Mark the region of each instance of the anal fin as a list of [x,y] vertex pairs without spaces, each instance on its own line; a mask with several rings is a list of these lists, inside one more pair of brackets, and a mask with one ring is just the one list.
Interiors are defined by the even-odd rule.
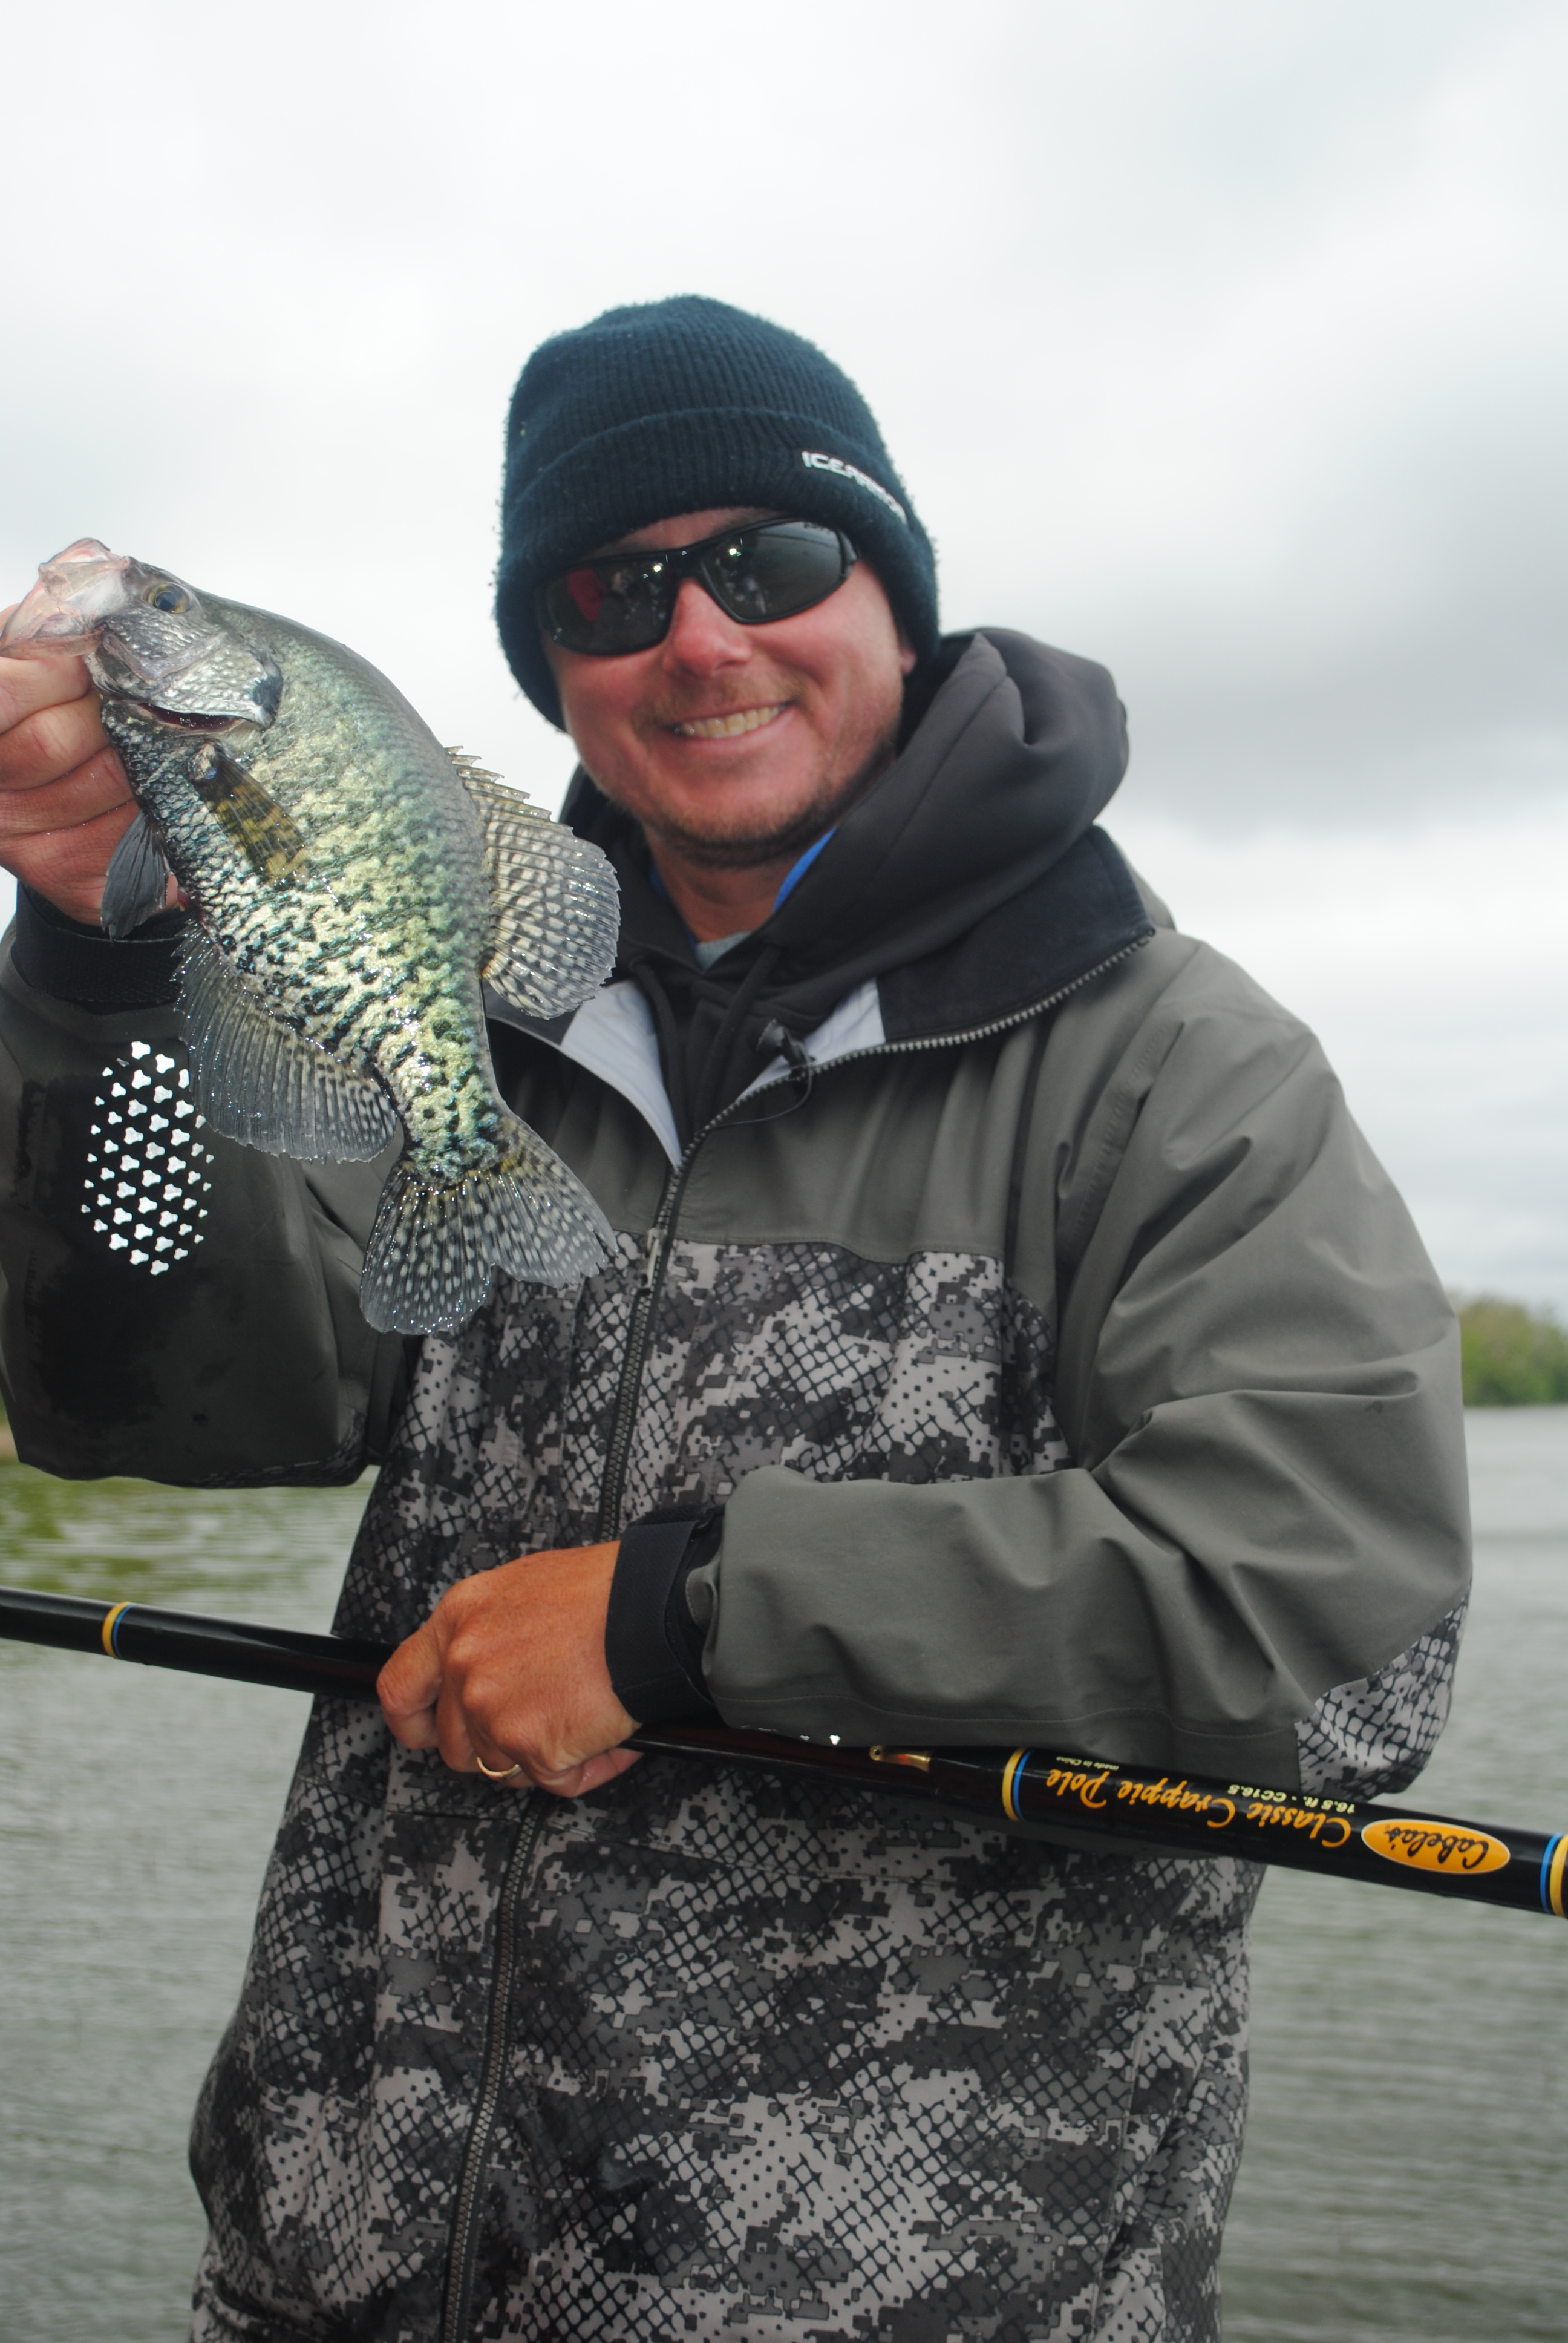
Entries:
[[258,992],[198,928],[192,927],[177,1003],[185,1031],[196,1102],[208,1125],[221,1134],[266,1152],[307,1161],[367,1161],[382,1151],[401,1128],[390,1098],[372,1076],[356,1071],[283,1022]]

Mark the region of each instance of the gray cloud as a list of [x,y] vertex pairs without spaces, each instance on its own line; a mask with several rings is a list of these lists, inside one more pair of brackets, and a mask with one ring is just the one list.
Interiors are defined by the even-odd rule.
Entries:
[[400,0],[367,19],[282,0],[264,32],[188,0],[156,0],[134,13],[91,0],[73,12],[67,75],[57,22],[34,12],[8,34],[9,111],[3,164],[11,357],[0,391],[0,560],[19,587],[37,558],[85,528],[339,628],[537,787],[558,787],[563,756],[511,690],[487,625],[499,423],[511,376],[535,338],[612,300],[695,286],[768,309],[818,337],[862,379],[942,548],[949,620],[1019,623],[1108,659],[1132,709],[1136,791],[1195,820],[1389,820],[1486,790],[1521,797],[1565,783],[1563,405],[1568,384],[1562,138],[1568,27],[1550,5],[1360,0],[1161,1],[978,0],[960,37],[936,0],[910,0],[898,20],[803,0],[788,29],[699,0],[658,12],[609,0],[592,17],[477,5],[443,27]]
[[[1568,1106],[1540,1070],[1564,1058],[1564,1018],[1508,911],[1505,880],[1490,881],[1483,1011],[1467,1019],[1429,978],[1462,930],[1472,832],[1503,820],[1524,855],[1554,849],[1568,784],[1563,415],[1568,409],[1568,20],[1550,0],[906,0],[897,12],[798,0],[783,18],[708,0],[601,0],[590,13],[484,1],[441,17],[403,0],[367,12],[276,0],[262,18],[191,0],[78,0],[67,16],[22,10],[6,30],[6,135],[0,152],[7,363],[0,374],[0,579],[21,590],[38,558],[84,532],[340,635],[391,672],[438,729],[554,802],[571,757],[511,685],[488,622],[502,414],[516,369],[537,339],[614,301],[698,288],[767,311],[821,341],[867,390],[940,550],[948,623],[1010,623],[1106,660],[1128,699],[1135,751],[1122,820],[1212,877],[1194,920],[1271,960],[1259,889],[1296,890],[1299,944],[1277,979],[1328,1031],[1449,1274],[1568,1297],[1561,1216]],[[1397,983],[1380,956],[1411,837],[1449,872],[1442,921],[1412,933]],[[1381,889],[1336,891],[1370,857]],[[1312,888],[1291,835],[1312,844]]]

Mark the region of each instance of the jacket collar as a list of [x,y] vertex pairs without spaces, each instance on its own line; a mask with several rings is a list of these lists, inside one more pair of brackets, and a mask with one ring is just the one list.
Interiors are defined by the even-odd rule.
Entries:
[[[800,1043],[805,1056],[816,1070],[883,1046],[938,1046],[1023,1019],[1043,1009],[1151,936],[1154,927],[1129,867],[1107,834],[1094,828],[1050,872],[948,949],[852,989]],[[528,1016],[487,987],[487,1015],[550,1043],[623,1095],[649,1124],[672,1163],[680,1161],[681,1149],[648,1002],[635,984],[622,979],[605,987],[575,1013],[548,1022]],[[786,1076],[789,1066],[778,1055],[757,1076],[752,1090]]]
[[[1127,758],[1124,716],[1106,669],[1003,629],[950,639],[910,689],[907,739],[890,768],[840,823],[799,882],[759,929],[702,976],[681,922],[651,880],[642,832],[579,770],[568,793],[562,819],[609,853],[623,887],[622,978],[636,969],[641,989],[622,980],[571,1018],[543,1026],[491,998],[491,1013],[548,1039],[623,1091],[676,1153],[678,1127],[647,998],[660,1007],[662,1045],[689,1102],[692,1057],[721,1104],[781,1071],[781,1061],[754,1074],[774,1021],[817,1065],[866,1047],[935,1045],[1021,1020],[1134,945],[1152,929],[1135,880],[1094,818],[1118,787]],[[711,1085],[709,1033],[723,1025],[726,993],[746,985],[729,1024],[722,1082]]]
[[[1005,630],[989,629],[944,642],[937,671],[944,673],[895,762],[839,824],[815,861],[768,920],[719,965],[734,983],[763,950],[776,961],[757,1006],[763,1022],[776,1014],[798,1037],[814,1029],[857,987],[930,962],[934,981],[962,970],[965,1014],[978,1004],[982,951],[963,947],[1009,905],[1015,907],[1080,845],[1120,782],[1127,757],[1124,715],[1105,669]],[[652,888],[641,830],[578,771],[561,818],[611,855],[623,886],[623,959],[654,960],[684,990],[695,971],[689,942],[673,908]],[[1030,917],[1016,918],[996,930],[1010,952],[1028,940]],[[916,986],[908,1004],[930,1001],[931,988]],[[1017,999],[1020,988],[1000,969],[1000,986]]]

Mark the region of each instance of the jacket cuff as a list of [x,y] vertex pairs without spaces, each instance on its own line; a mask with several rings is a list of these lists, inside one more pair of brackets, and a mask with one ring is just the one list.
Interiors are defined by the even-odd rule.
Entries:
[[694,1504],[655,1511],[630,1524],[622,1534],[612,1583],[605,1636],[606,1656],[613,1687],[624,1708],[642,1725],[717,1713],[708,1694],[701,1667],[705,1632],[691,1617],[685,1600],[686,1582],[693,1570],[715,1557],[722,1539],[723,1507]]
[[162,911],[124,940],[110,939],[102,928],[74,921],[25,885],[18,885],[11,958],[22,980],[35,990],[76,1007],[102,1012],[162,1006],[173,1001],[177,989],[187,916],[183,910]]

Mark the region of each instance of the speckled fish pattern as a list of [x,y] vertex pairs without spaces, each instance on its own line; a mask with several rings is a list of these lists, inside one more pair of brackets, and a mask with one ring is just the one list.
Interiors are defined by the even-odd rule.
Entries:
[[285,1152],[372,1156],[402,1127],[407,1143],[389,1179],[367,1256],[362,1302],[373,1324],[413,1332],[462,1322],[486,1294],[493,1264],[543,1282],[568,1282],[600,1264],[608,1229],[578,1182],[498,1097],[486,1037],[480,973],[501,970],[511,996],[550,1015],[582,1000],[608,970],[617,930],[614,880],[601,857],[441,746],[389,682],[353,652],[286,621],[206,596],[202,624],[269,659],[283,679],[276,716],[229,739],[179,731],[130,698],[106,697],[105,723],[202,923],[187,954],[184,997],[193,1018],[192,1059],[207,1111],[229,1135]]
[[478,978],[496,923],[478,820],[449,756],[393,687],[356,654],[302,628],[206,595],[203,605],[215,619],[271,652],[286,679],[276,718],[236,751],[239,763],[297,825],[304,843],[304,867],[284,884],[263,881],[203,797],[185,778],[186,758],[170,762],[170,735],[138,718],[116,729],[132,760],[138,796],[155,816],[178,872],[198,899],[206,928],[226,957],[324,1048],[351,1061],[370,1061],[392,1094],[414,1147],[434,1168],[453,1176],[485,1161],[508,1119],[490,1076]]

